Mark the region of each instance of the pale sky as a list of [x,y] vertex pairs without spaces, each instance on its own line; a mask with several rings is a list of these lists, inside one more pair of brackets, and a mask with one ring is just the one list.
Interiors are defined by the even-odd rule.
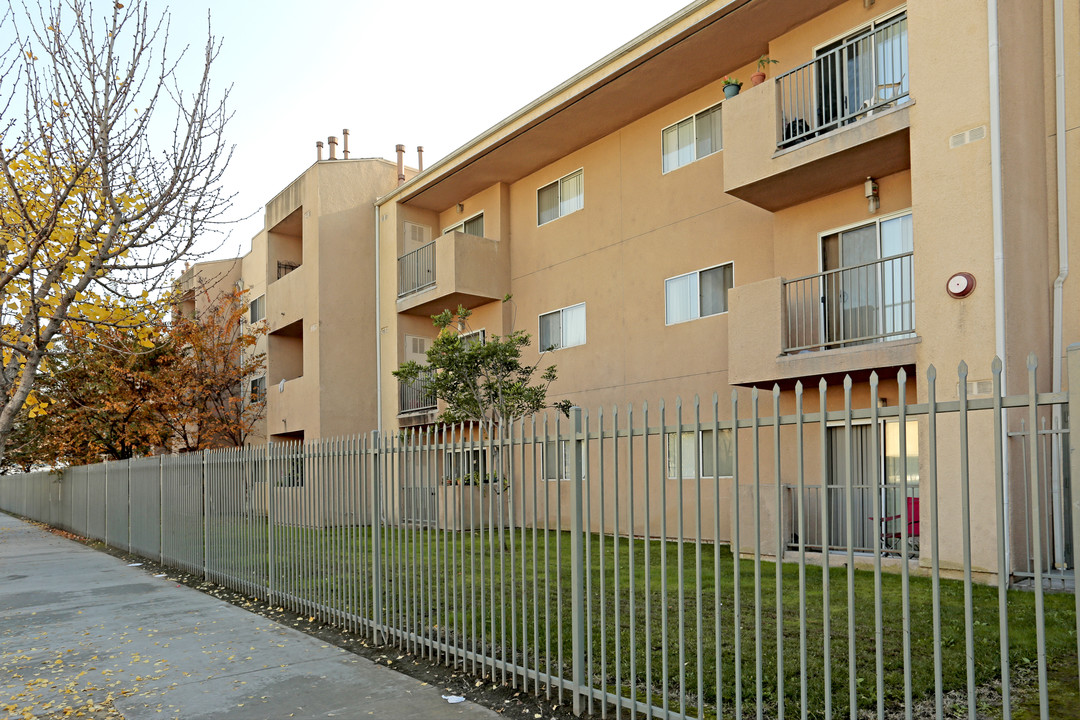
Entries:
[[262,206],[316,160],[315,142],[349,127],[351,157],[383,157],[394,161],[397,142],[406,145],[406,164],[416,166],[416,146],[422,144],[427,167],[570,77],[679,10],[690,0],[549,0],[541,6],[506,0],[360,0],[355,2],[322,0],[188,0],[184,3],[150,0],[152,9],[173,8],[172,44],[190,43],[198,51],[205,40],[206,10],[211,11],[213,30],[225,43],[212,76],[220,87],[232,83],[231,106],[235,113],[228,135],[236,147],[227,178],[228,187],[236,192],[235,215],[255,215],[237,224],[216,257],[236,256],[249,250],[251,237],[262,228]]

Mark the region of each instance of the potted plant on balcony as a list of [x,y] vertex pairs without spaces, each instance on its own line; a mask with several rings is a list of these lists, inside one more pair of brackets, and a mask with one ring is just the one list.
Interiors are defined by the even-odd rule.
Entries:
[[726,98],[730,98],[739,94],[742,84],[739,80],[730,76],[728,76],[723,79],[723,90]]
[[764,54],[758,59],[757,63],[758,71],[751,75],[751,81],[753,86],[759,85],[765,81],[766,77],[765,71],[769,64],[776,64],[780,61],[772,59],[766,54]]

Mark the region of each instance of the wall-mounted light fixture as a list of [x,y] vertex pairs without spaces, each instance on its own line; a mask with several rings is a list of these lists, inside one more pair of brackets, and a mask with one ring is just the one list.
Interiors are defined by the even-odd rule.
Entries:
[[879,187],[877,182],[871,177],[867,177],[864,186],[865,196],[868,200],[868,213],[875,213],[880,207]]
[[463,213],[464,209],[464,207],[463,203],[458,203],[457,205],[457,209],[459,213]]

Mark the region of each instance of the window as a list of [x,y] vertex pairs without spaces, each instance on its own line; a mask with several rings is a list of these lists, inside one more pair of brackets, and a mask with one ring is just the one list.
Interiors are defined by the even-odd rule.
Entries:
[[726,312],[728,308],[727,301],[728,292],[733,285],[733,267],[731,263],[722,265],[678,276],[665,280],[665,323],[670,325]]
[[824,333],[828,345],[855,344],[914,336],[913,229],[913,215],[909,212],[876,220],[870,223],[821,235],[821,250],[823,277],[821,286]]
[[446,229],[443,233],[458,232],[479,237],[484,237],[484,220],[483,213],[481,213]]
[[544,351],[571,347],[586,344],[586,326],[585,303],[573,306],[541,315],[539,319],[540,343],[540,351]]
[[257,322],[265,317],[265,296],[263,294],[251,301],[249,308],[249,318],[251,323]]
[[816,96],[819,123],[825,131],[852,122],[868,110],[895,102],[905,102],[909,92],[908,77],[908,38],[906,13],[902,12],[886,18],[879,19],[844,38],[817,49],[815,54]]
[[[543,479],[551,481],[571,480],[569,457],[569,440],[549,440],[544,442],[543,469]],[[583,447],[581,442],[577,442],[576,447],[578,466],[584,474],[583,455]]]
[[266,397],[266,376],[261,376],[250,381],[249,396],[249,402],[256,403],[265,401]]
[[416,223],[405,221],[403,224],[404,240],[406,251],[407,252],[430,242],[430,235],[431,229],[427,226]]
[[[693,430],[680,433],[667,433],[667,479],[691,479],[711,477],[731,477],[733,473],[732,429],[720,429],[717,443],[713,429],[703,429],[697,439]],[[682,453],[682,465],[678,464],[680,444]],[[699,463],[694,462],[695,457],[699,458]]]
[[277,279],[280,279],[299,267],[301,263],[293,261],[277,261]]
[[537,190],[537,224],[541,225],[582,209],[584,204],[583,170],[579,170]]
[[304,458],[302,448],[298,448],[296,455],[284,459],[280,466],[280,474],[277,484],[280,487],[303,487],[305,483]]
[[462,345],[468,348],[473,342],[483,346],[486,342],[486,338],[485,329],[479,329],[461,335]]
[[662,135],[663,171],[665,173],[693,162],[722,149],[722,130],[721,107],[719,104],[664,129]]
[[[830,534],[828,540],[832,549],[845,548],[847,541],[847,487],[851,488],[855,522],[852,528],[853,546],[860,551],[873,551],[875,535],[880,535],[882,547],[887,551],[899,550],[904,532],[903,519],[906,511],[908,518],[909,554],[918,555],[920,530],[919,513],[919,428],[917,420],[907,420],[902,428],[898,421],[886,418],[877,429],[869,423],[853,424],[850,430],[843,426],[828,426],[826,447],[827,491],[825,509],[829,514]],[[881,503],[881,525],[874,526],[874,505],[876,495]],[[900,453],[900,434],[904,435],[904,455]],[[878,435],[878,455],[874,454],[875,431]],[[815,528],[820,526],[820,518],[807,518],[816,524]],[[807,513],[816,514],[822,511],[811,507]],[[820,533],[815,543],[820,545]]]
[[[444,484],[458,484],[471,485],[492,482],[495,478],[489,468],[487,448],[481,447],[472,448],[466,447],[446,451],[443,458]],[[491,466],[498,473],[499,459],[499,448],[493,448],[494,461]]]

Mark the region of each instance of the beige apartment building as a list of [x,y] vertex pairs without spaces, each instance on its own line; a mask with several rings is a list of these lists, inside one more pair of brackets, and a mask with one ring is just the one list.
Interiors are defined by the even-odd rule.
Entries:
[[266,398],[264,427],[251,441],[299,441],[364,432],[377,426],[374,264],[374,199],[394,187],[399,174],[415,175],[383,159],[349,159],[346,143],[343,158],[336,157],[335,138],[331,138],[329,158],[322,158],[321,141],[318,160],[286,188],[266,203],[264,229],[252,238],[250,252],[238,259],[195,264],[182,275],[183,301],[194,311],[196,302],[207,302],[215,293],[191,292],[195,286],[222,285],[247,289],[249,303],[248,322],[265,324],[267,331],[254,350],[265,355],[265,374],[250,379],[246,392]]
[[[1074,3],[961,0],[705,0],[696,2],[594,64],[378,200],[377,323],[366,336],[379,347],[379,426],[386,433],[431,422],[437,409],[421,388],[401,388],[391,373],[402,361],[420,358],[434,336],[430,315],[461,304],[473,310],[471,329],[495,336],[525,328],[560,369],[548,398],[594,408],[661,399],[729,397],[732,388],[781,388],[781,411],[792,412],[796,381],[810,384],[805,403],[816,408],[818,378],[829,378],[828,408],[843,408],[842,376],[852,375],[854,404],[867,406],[871,372],[880,376],[882,403],[896,406],[900,369],[906,374],[906,401],[926,402],[928,368],[938,368],[937,401],[958,399],[956,367],[969,362],[968,395],[982,398],[990,393],[991,358],[1002,356],[1006,392],[1026,391],[1028,352],[1038,356],[1040,390],[1061,390],[1064,347],[1080,340],[1080,285],[1075,276],[1080,192],[1075,178],[1066,195],[1066,176],[1080,165],[1080,106],[1075,81],[1080,55],[1080,13]],[[896,422],[855,427],[857,439],[879,434],[882,458],[854,457],[859,473],[908,471],[917,501],[919,471],[925,469],[925,423],[909,419],[905,457],[900,457]],[[974,537],[994,537],[992,454],[972,452],[972,494],[983,503],[973,526]],[[956,447],[939,446],[941,503],[959,502]],[[992,541],[975,550],[976,574],[991,580],[998,569]],[[941,540],[946,564],[959,553],[959,527],[943,526]],[[973,443],[993,443],[990,413],[971,422]],[[768,79],[756,86],[749,81],[763,55]],[[726,76],[742,81],[741,93],[725,96]],[[721,519],[721,540],[730,539],[731,518]],[[666,481],[670,487],[695,482],[685,475]],[[354,312],[349,322],[368,322],[365,313]]]
[[219,302],[237,288],[241,279],[242,260],[237,258],[222,260],[201,262],[185,268],[177,282],[177,290],[180,296],[174,311],[188,317],[196,316]]

